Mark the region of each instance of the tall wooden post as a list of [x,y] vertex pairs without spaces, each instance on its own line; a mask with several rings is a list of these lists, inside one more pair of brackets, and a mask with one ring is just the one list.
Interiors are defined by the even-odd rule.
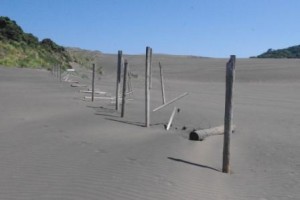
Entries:
[[149,89],[152,89],[152,48],[150,48],[150,59],[149,57],[150,61],[149,60],[150,64],[149,66],[150,68],[149,83]]
[[165,104],[166,99],[165,98],[165,94],[164,83],[163,70],[160,62],[159,61],[160,75],[161,88],[162,94],[162,104]]
[[145,66],[146,64],[145,75],[145,127],[149,127],[150,125],[150,95],[149,84],[150,66],[150,53],[151,49],[150,47],[146,47],[146,61]]
[[95,87],[94,88],[95,84],[95,65],[93,62],[92,71],[92,94],[91,92],[92,96],[91,98],[92,102],[94,101]]
[[118,57],[117,72],[116,90],[116,100],[115,104],[116,102],[115,109],[118,110],[119,110],[119,94],[120,90],[121,74],[121,68],[123,59],[122,52],[120,49],[118,52]]
[[225,107],[224,128],[224,134],[223,155],[223,164],[222,171],[225,173],[230,173],[230,136],[232,132],[232,126],[233,108],[232,95],[233,97],[233,87],[235,76],[235,66],[236,56],[232,55],[227,63],[226,68],[226,88]]
[[125,114],[125,110],[126,98],[126,90],[127,78],[128,74],[127,72],[128,64],[127,60],[125,60],[124,65],[124,69],[123,84],[122,99],[122,104],[121,117],[123,118]]

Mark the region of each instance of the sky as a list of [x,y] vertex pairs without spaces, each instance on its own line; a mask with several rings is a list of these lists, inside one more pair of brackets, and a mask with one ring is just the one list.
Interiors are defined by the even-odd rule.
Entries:
[[50,38],[59,45],[70,47],[77,47],[90,50],[97,50],[107,53],[116,53],[120,49],[126,54],[144,54],[146,46],[150,46],[154,53],[159,53],[181,55],[189,55],[224,58],[234,55],[241,58],[255,56],[264,52],[270,48],[279,49],[300,44],[300,27],[299,23],[300,15],[300,0],[295,0],[0,0],[0,16],[6,16],[17,22],[25,32],[34,34],[41,40],[45,38]]

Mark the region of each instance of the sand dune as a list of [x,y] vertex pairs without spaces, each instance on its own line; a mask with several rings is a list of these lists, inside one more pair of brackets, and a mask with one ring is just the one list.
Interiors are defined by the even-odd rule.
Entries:
[[[134,100],[127,103],[125,119],[120,118],[110,101],[82,101],[83,94],[79,92],[80,88],[72,88],[69,83],[60,83],[49,72],[25,69],[11,69],[0,67],[0,199],[72,200],[125,199],[176,199],[247,200],[258,199],[263,200],[286,199],[293,200],[300,199],[300,137],[299,133],[300,123],[300,69],[298,60],[288,59],[276,60],[268,59],[264,60],[246,59],[237,60],[237,68],[234,99],[234,122],[238,127],[232,137],[231,152],[231,162],[233,173],[230,175],[221,173],[223,136],[212,136],[201,142],[188,141],[188,131],[194,128],[207,128],[223,124],[225,87],[224,82],[226,59],[188,58],[161,56],[154,57],[154,78],[152,94],[152,108],[161,105],[158,76],[158,62],[163,63],[165,75],[167,99],[173,98],[184,92],[189,92],[189,96],[174,104],[181,109],[170,131],[165,131],[164,126],[172,111],[173,105],[151,114],[151,128],[144,128],[144,84],[144,57],[127,56],[132,71],[138,75],[138,79],[133,79]],[[105,75],[95,82],[99,90],[114,94],[115,80],[115,56],[103,55],[103,64]],[[89,84],[90,79],[83,79],[82,83]],[[181,130],[184,125],[188,130]]]

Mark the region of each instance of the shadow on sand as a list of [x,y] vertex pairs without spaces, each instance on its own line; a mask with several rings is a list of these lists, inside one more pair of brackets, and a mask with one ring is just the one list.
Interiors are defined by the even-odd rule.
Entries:
[[207,169],[210,169],[218,172],[222,172],[221,171],[212,167],[207,166],[199,164],[194,163],[180,159],[175,158],[171,157],[168,157],[168,159],[174,161],[183,163],[199,167]]
[[141,127],[145,127],[145,124],[140,122],[136,122],[126,121],[114,119],[109,118],[105,118],[105,119],[113,121],[127,124],[132,125],[138,126]]

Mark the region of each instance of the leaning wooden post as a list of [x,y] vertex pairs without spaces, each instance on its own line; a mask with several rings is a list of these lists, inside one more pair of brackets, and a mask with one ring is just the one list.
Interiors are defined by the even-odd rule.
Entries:
[[146,47],[146,61],[145,66],[146,64],[145,75],[145,127],[149,127],[150,125],[150,95],[149,84],[150,66],[150,53],[151,49],[150,47]]
[[232,112],[233,106],[232,100],[233,92],[233,87],[235,76],[235,64],[236,56],[232,55],[226,66],[226,88],[225,107],[224,128],[224,134],[223,155],[223,166],[222,171],[225,173],[230,173],[230,136],[232,132],[232,122],[233,110]]
[[94,86],[95,82],[95,65],[93,62],[92,71],[92,90],[91,97],[92,95],[91,101],[93,102],[94,101],[95,87],[94,88],[95,84]]
[[117,71],[117,75],[116,90],[116,100],[115,104],[116,102],[115,109],[118,110],[119,110],[119,94],[120,90],[121,74],[121,68],[123,59],[122,56],[122,52],[120,49],[118,52],[118,58]]
[[165,104],[165,100],[166,102],[165,98],[165,94],[164,83],[163,70],[160,62],[159,61],[160,75],[161,86],[162,96],[162,104]]
[[126,98],[126,92],[127,76],[128,76],[127,71],[128,64],[127,60],[125,60],[124,65],[124,69],[123,84],[122,99],[122,104],[121,117],[123,118],[125,114],[125,110]]
[[149,60],[150,64],[149,66],[150,68],[149,83],[149,89],[152,89],[152,48],[150,48],[150,62]]

